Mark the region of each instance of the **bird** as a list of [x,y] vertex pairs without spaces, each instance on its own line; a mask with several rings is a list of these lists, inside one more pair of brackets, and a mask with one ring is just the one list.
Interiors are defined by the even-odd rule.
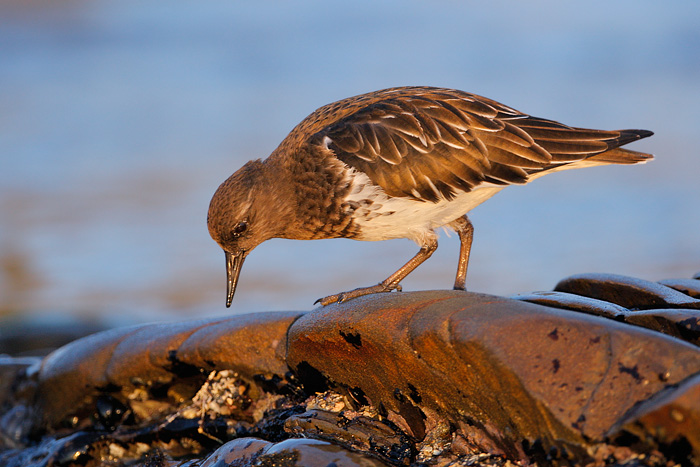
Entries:
[[446,227],[455,230],[461,242],[454,289],[464,291],[474,229],[466,213],[509,185],[521,185],[553,172],[601,165],[646,163],[653,155],[621,148],[625,144],[653,135],[652,131],[630,129],[610,131],[571,127],[552,120],[531,116],[490,99],[455,89],[406,85],[354,96],[320,107],[295,126],[268,158],[249,161],[220,185],[211,199],[207,219],[209,233],[225,252],[227,277],[227,308],[232,302],[245,258],[257,245],[271,238],[307,240],[337,238],[371,241],[406,238],[416,241],[420,251],[381,283],[330,295],[316,301],[323,306],[369,294],[401,290],[400,282],[434,253],[438,245],[436,229]]

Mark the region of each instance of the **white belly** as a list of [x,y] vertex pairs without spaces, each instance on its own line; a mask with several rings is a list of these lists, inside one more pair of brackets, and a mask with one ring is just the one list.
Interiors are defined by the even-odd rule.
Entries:
[[505,186],[486,185],[467,193],[461,193],[449,201],[442,199],[436,202],[414,200],[406,198],[389,197],[379,188],[372,184],[365,175],[355,172],[353,179],[353,187],[346,200],[350,205],[360,205],[353,211],[353,221],[360,229],[360,234],[355,239],[373,241],[400,238],[409,238],[422,245],[424,238],[434,236],[434,230],[455,220],[494,195]]

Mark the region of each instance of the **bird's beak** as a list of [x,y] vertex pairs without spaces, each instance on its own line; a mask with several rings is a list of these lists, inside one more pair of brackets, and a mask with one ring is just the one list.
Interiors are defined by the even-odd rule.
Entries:
[[245,250],[240,250],[235,253],[225,251],[226,260],[227,282],[227,293],[226,308],[230,307],[234,296],[241,269],[245,258]]

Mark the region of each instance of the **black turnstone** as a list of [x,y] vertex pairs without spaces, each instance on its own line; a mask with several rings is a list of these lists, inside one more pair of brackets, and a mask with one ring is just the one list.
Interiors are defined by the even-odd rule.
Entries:
[[208,214],[208,226],[211,236],[225,250],[228,280],[226,307],[231,305],[244,258],[260,243],[271,238],[303,239],[347,238],[370,241],[403,238],[413,239],[421,248],[417,254],[382,283],[321,298],[319,302],[324,305],[372,293],[400,289],[400,282],[437,249],[436,227],[447,226],[458,232],[461,245],[454,289],[464,289],[474,228],[465,214],[510,184],[524,184],[550,172],[607,164],[634,164],[649,161],[653,155],[618,148],[625,144],[654,134],[646,130],[605,131],[570,127],[554,121],[530,116],[489,99],[457,90],[427,87],[396,87],[348,98],[319,108],[296,126],[267,159],[250,161],[226,180],[213,195]]

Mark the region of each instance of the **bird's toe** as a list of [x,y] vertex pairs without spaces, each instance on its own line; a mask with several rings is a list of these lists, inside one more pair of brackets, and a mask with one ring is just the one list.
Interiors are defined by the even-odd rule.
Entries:
[[332,295],[318,299],[315,303],[319,303],[324,306],[334,303],[342,303],[358,297],[370,294],[389,292],[393,290],[402,291],[401,285],[388,285],[381,283],[376,285],[368,287],[364,287]]
[[341,303],[344,299],[344,294],[340,293],[342,294],[337,294],[328,296],[326,297],[320,298],[314,302],[314,305],[319,303],[323,306],[326,306],[333,303]]

